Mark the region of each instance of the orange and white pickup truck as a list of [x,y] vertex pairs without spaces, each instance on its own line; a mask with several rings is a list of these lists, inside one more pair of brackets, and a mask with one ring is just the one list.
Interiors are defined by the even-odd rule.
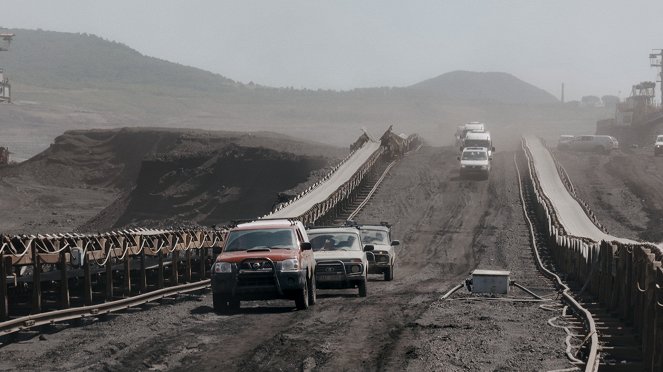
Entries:
[[303,310],[316,303],[315,262],[306,230],[300,221],[285,219],[275,220],[258,220],[247,223],[238,224],[229,231],[222,251],[217,257],[212,267],[211,283],[213,295],[213,305],[216,312],[227,312],[239,309],[241,301],[278,299],[294,299],[297,309]]

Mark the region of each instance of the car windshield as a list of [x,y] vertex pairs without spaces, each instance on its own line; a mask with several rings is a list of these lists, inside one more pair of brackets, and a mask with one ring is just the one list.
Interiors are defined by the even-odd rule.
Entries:
[[313,252],[314,251],[332,251],[336,250],[347,251],[361,251],[362,249],[359,238],[357,234],[341,232],[309,232],[309,237]]
[[464,143],[465,147],[484,147],[488,148],[490,147],[490,143],[488,140],[470,139],[466,139]]
[[360,232],[363,244],[368,244],[389,245],[390,243],[386,232],[378,230],[370,230],[362,229]]
[[464,151],[462,154],[462,160],[486,160],[487,158],[487,153],[484,151]]
[[656,142],[663,142],[663,136],[658,136],[656,140]]
[[294,235],[292,229],[257,229],[255,230],[243,230],[231,231],[228,236],[224,251],[228,252],[233,251],[244,251],[257,248],[291,249],[296,247]]

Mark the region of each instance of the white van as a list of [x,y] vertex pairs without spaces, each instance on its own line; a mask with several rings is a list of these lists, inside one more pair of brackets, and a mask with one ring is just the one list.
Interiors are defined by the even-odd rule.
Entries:
[[467,132],[467,133],[460,149],[461,152],[465,147],[484,147],[488,150],[488,154],[490,157],[495,150],[492,144],[490,132]]
[[485,179],[488,179],[491,167],[490,161],[492,158],[488,154],[487,148],[483,147],[467,147],[463,149],[461,156],[456,157],[460,162],[460,174],[461,178],[476,175],[481,176]]
[[463,125],[457,127],[456,138],[456,145],[460,146],[463,142],[467,133],[470,132],[485,132],[485,125],[480,122],[470,122]]

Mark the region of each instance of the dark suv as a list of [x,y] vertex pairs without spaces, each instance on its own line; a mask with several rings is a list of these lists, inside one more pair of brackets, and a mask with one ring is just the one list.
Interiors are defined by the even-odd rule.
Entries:
[[238,309],[242,300],[290,299],[295,301],[296,308],[303,310],[316,303],[316,286],[314,272],[315,264],[311,247],[306,231],[302,223],[296,220],[280,219],[278,220],[261,220],[237,225],[229,231],[223,248],[212,267],[212,276],[211,280],[214,309],[221,312]]

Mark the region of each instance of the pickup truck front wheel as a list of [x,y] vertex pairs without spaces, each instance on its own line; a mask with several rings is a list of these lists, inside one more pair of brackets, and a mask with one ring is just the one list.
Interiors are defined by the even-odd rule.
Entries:
[[219,313],[225,313],[229,312],[230,308],[227,297],[220,294],[214,293],[213,294],[213,305],[214,311],[215,311]]
[[306,310],[309,306],[309,291],[308,280],[306,280],[303,288],[297,291],[295,299],[295,303],[298,310]]
[[367,297],[367,280],[365,277],[363,280],[358,283],[358,292],[360,297]]
[[384,280],[387,281],[392,281],[394,277],[394,269],[393,265],[391,266],[389,266],[384,272]]
[[317,300],[317,292],[315,276],[311,279],[311,283],[309,286],[309,305],[312,306],[316,304]]

